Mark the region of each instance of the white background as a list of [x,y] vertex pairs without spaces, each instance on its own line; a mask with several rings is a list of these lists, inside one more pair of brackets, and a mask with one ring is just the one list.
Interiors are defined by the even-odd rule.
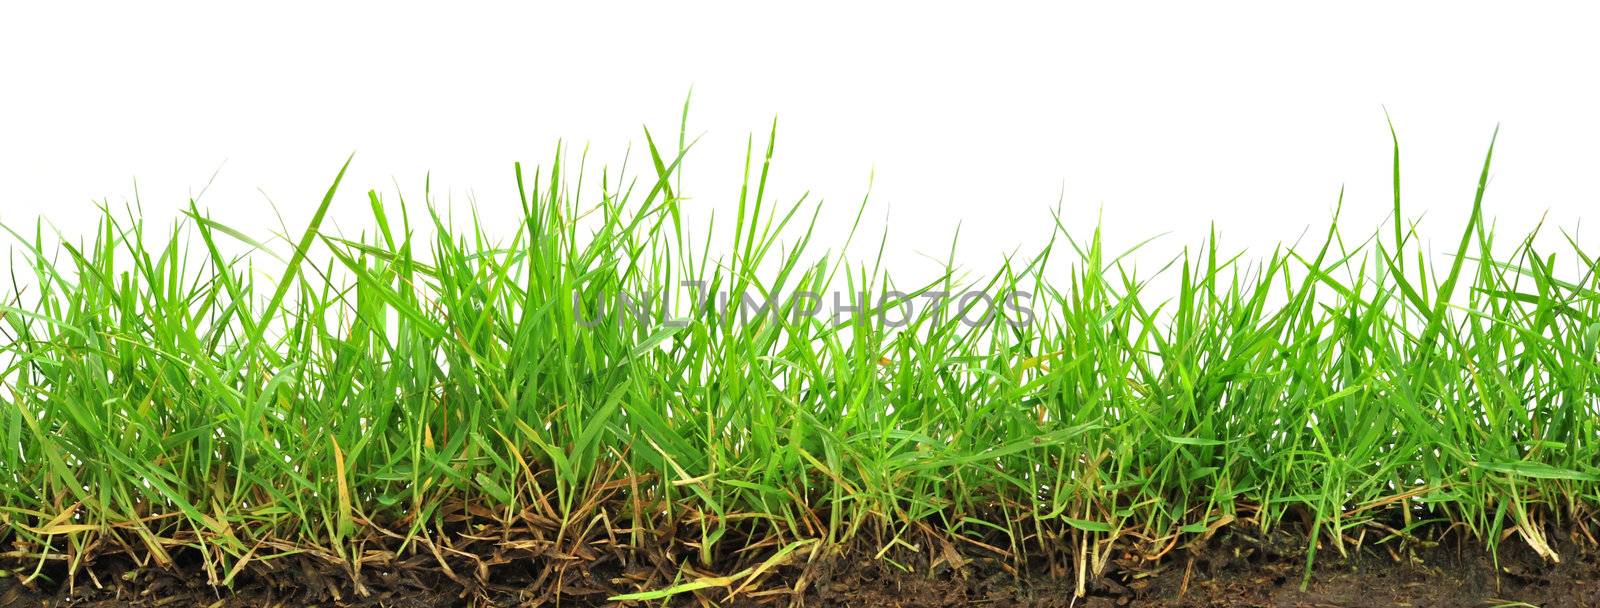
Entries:
[[[1600,92],[1595,85],[1600,46],[1595,9],[1464,3],[1194,4],[1110,3],[1051,8],[1016,5],[862,6],[816,2],[785,9],[726,3],[671,7],[644,4],[487,6],[274,2],[251,9],[222,3],[144,5],[40,3],[0,8],[0,222],[27,227],[41,214],[71,236],[91,229],[97,200],[120,206],[138,191],[147,221],[165,224],[221,169],[201,203],[220,221],[264,234],[277,229],[269,198],[293,225],[303,224],[346,155],[357,153],[334,215],[344,230],[360,229],[368,187],[417,198],[429,170],[439,203],[475,204],[489,217],[515,212],[511,162],[547,163],[559,139],[590,149],[590,165],[617,164],[647,124],[660,140],[675,141],[678,113],[692,85],[691,135],[705,135],[688,160],[686,188],[695,209],[732,213],[746,136],[763,137],[774,115],[780,123],[774,198],[789,202],[808,190],[847,216],[875,173],[870,229],[892,222],[888,259],[907,268],[931,264],[920,253],[942,258],[957,224],[962,225],[962,261],[982,267],[1007,250],[1042,246],[1058,199],[1075,232],[1086,234],[1100,212],[1112,243],[1123,247],[1163,232],[1169,249],[1200,241],[1214,220],[1228,243],[1265,256],[1272,244],[1323,229],[1343,184],[1347,233],[1375,231],[1391,210],[1387,107],[1402,137],[1407,216],[1426,216],[1429,240],[1441,251],[1458,237],[1492,130],[1503,124],[1486,208],[1506,233],[1524,231],[1548,211],[1550,224],[1574,230],[1600,199]],[[842,222],[829,221],[822,242],[842,239]]]

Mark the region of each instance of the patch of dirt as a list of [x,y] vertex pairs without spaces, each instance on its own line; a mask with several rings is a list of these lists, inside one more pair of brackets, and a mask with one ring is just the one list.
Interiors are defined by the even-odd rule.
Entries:
[[977,564],[958,577],[938,578],[895,571],[880,562],[864,562],[836,570],[827,581],[818,581],[805,595],[805,606],[893,606],[911,608],[939,608],[963,606],[1099,608],[1128,607],[1174,608],[1293,607],[1313,608],[1397,606],[1417,607],[1532,606],[1552,608],[1591,608],[1600,606],[1600,551],[1568,543],[1561,564],[1548,564],[1531,550],[1508,542],[1500,549],[1499,568],[1479,544],[1463,543],[1418,550],[1367,549],[1343,558],[1323,547],[1306,591],[1299,589],[1305,566],[1304,556],[1264,549],[1257,541],[1234,535],[1220,537],[1205,548],[1179,550],[1170,558],[1145,570],[1117,569],[1085,582],[1087,596],[1075,598],[1076,580],[1034,574],[1012,575],[996,564]]
[[[1124,607],[1409,607],[1536,606],[1554,608],[1600,606],[1600,552],[1569,542],[1557,547],[1564,559],[1558,564],[1547,563],[1531,550],[1510,541],[1501,546],[1498,568],[1491,557],[1471,543],[1449,543],[1425,549],[1367,547],[1345,558],[1329,547],[1321,548],[1309,587],[1302,592],[1303,553],[1225,531],[1203,546],[1179,548],[1155,564],[1114,563],[1104,575],[1084,580],[1086,596],[1076,597],[1077,581],[1069,569],[1040,558],[1021,571],[993,556],[973,555],[946,560],[910,559],[897,562],[909,572],[875,556],[850,553],[801,565],[776,566],[759,590],[728,598],[727,587],[677,596],[675,605],[794,606],[891,606],[907,608],[943,608],[961,606],[1101,608]],[[277,576],[254,575],[237,580],[231,594],[206,585],[204,573],[179,570],[138,570],[125,561],[96,565],[95,575],[70,587],[23,587],[15,574],[0,579],[0,608],[79,606],[93,608],[176,607],[378,606],[401,608],[432,608],[452,606],[607,606],[606,596],[627,590],[621,582],[640,574],[598,558],[588,568],[566,569],[560,598],[548,592],[554,583],[532,575],[538,568],[509,569],[476,591],[423,569],[369,573],[365,598],[339,585],[334,574],[307,567]]]

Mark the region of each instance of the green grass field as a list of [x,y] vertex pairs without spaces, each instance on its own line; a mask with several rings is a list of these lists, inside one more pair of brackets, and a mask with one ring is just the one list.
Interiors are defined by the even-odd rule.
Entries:
[[[520,206],[521,225],[452,227],[432,205],[371,193],[371,225],[335,234],[323,224],[339,179],[301,232],[282,239],[214,221],[197,205],[176,221],[108,210],[91,239],[13,225],[13,287],[0,309],[0,539],[0,567],[16,578],[57,583],[86,576],[97,560],[120,554],[154,567],[175,562],[219,586],[283,560],[310,556],[359,577],[386,564],[431,562],[465,582],[506,566],[491,556],[523,556],[557,572],[603,555],[672,564],[676,571],[624,589],[623,599],[657,599],[700,589],[724,596],[752,593],[780,567],[854,551],[901,566],[909,555],[991,554],[1019,565],[1037,555],[1063,559],[1080,582],[1125,553],[1158,559],[1177,544],[1225,530],[1289,530],[1314,540],[1305,563],[1361,545],[1415,546],[1456,534],[1489,550],[1519,542],[1556,561],[1551,534],[1592,530],[1600,488],[1600,265],[1564,231],[1545,229],[1557,250],[1536,251],[1533,235],[1496,235],[1482,213],[1487,158],[1469,224],[1446,231],[1448,250],[1429,253],[1400,203],[1396,148],[1394,220],[1347,240],[1334,220],[1314,242],[1247,257],[1205,241],[1174,260],[1142,260],[1161,272],[1131,273],[1134,252],[1107,251],[1097,230],[1063,226],[1037,250],[974,278],[954,271],[929,284],[897,285],[877,258],[844,259],[810,204],[777,202],[765,191],[771,146],[754,146],[736,216],[713,226],[686,226],[675,179],[685,152],[651,145],[643,176],[597,178],[560,163],[516,170]],[[939,292],[1032,292],[1029,323],[998,314],[975,325],[960,307],[919,307],[902,328],[875,321],[876,294],[847,324],[795,313],[796,299],[764,318],[673,309],[671,319],[585,323],[623,295],[685,293],[684,280],[732,294]]]

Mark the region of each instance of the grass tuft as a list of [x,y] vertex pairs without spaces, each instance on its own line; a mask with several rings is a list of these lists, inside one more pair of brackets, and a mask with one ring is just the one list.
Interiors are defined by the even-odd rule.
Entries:
[[[364,569],[421,555],[455,579],[486,581],[490,565],[464,565],[465,545],[482,541],[560,571],[571,557],[612,551],[623,564],[670,553],[675,579],[641,581],[616,596],[644,602],[689,593],[746,594],[783,564],[817,561],[842,548],[866,546],[894,565],[919,552],[957,566],[973,547],[1020,567],[1032,557],[1062,558],[1080,582],[1107,569],[1114,550],[1155,559],[1226,528],[1256,533],[1287,527],[1307,537],[1306,560],[1367,545],[1427,543],[1449,532],[1480,541],[1489,552],[1513,537],[1554,562],[1553,530],[1589,530],[1600,500],[1600,265],[1571,238],[1561,253],[1538,251],[1533,235],[1499,248],[1482,212],[1490,158],[1454,254],[1435,264],[1401,211],[1396,138],[1394,223],[1349,246],[1334,220],[1322,242],[1251,260],[1208,240],[1144,279],[1093,235],[1076,239],[1057,217],[1055,237],[1033,256],[1013,258],[975,282],[950,271],[928,285],[898,286],[880,262],[816,254],[817,206],[771,200],[766,191],[773,139],[749,160],[729,241],[693,240],[681,214],[682,130],[676,152],[647,137],[650,169],[642,181],[604,174],[597,188],[558,160],[540,172],[516,168],[521,224],[454,228],[433,206],[418,214],[370,192],[371,226],[358,237],[323,230],[340,177],[292,246],[265,244],[190,207],[167,238],[152,237],[143,218],[105,210],[95,236],[76,245],[14,228],[13,290],[1,307],[0,534],[10,548],[0,563],[22,578],[74,577],[98,556],[118,551],[161,566],[188,552],[218,586],[288,555],[313,555],[343,566],[359,591]],[[860,292],[917,300],[938,292],[1031,293],[1029,323],[1001,314],[972,324],[965,308],[920,306],[897,328],[862,313],[839,325],[788,298],[761,319],[686,310],[690,281],[713,293],[760,295],[839,291],[869,313],[896,306]],[[607,307],[644,294],[670,294],[677,304],[645,321],[591,322]]]

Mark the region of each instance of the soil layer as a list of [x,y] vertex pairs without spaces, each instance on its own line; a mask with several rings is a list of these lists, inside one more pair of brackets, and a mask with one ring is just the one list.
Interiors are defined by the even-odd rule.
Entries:
[[[1472,543],[1445,543],[1426,548],[1369,546],[1347,556],[1322,548],[1307,589],[1301,590],[1305,553],[1225,532],[1203,546],[1182,547],[1155,563],[1113,562],[1103,575],[1083,580],[1084,596],[1077,595],[1079,580],[1059,564],[1030,563],[1023,572],[997,558],[975,555],[950,562],[904,562],[898,567],[871,555],[852,554],[777,567],[757,590],[728,599],[729,588],[715,588],[677,596],[673,605],[806,606],[891,606],[909,608],[942,608],[960,606],[1035,607],[1359,607],[1382,606],[1445,607],[1493,606],[1600,607],[1600,552],[1585,544],[1560,543],[1561,563],[1549,563],[1515,540],[1502,544],[1497,560]],[[0,578],[0,608],[83,606],[95,608],[167,607],[386,606],[401,608],[520,605],[615,606],[604,598],[628,590],[627,580],[638,575],[602,558],[583,568],[568,568],[559,583],[508,574],[473,591],[427,569],[370,573],[364,598],[341,586],[338,571],[313,567],[307,559],[297,571],[242,579],[230,593],[205,585],[205,574],[176,568],[145,572],[115,560],[96,565],[92,574],[70,586],[21,585],[15,572]]]

